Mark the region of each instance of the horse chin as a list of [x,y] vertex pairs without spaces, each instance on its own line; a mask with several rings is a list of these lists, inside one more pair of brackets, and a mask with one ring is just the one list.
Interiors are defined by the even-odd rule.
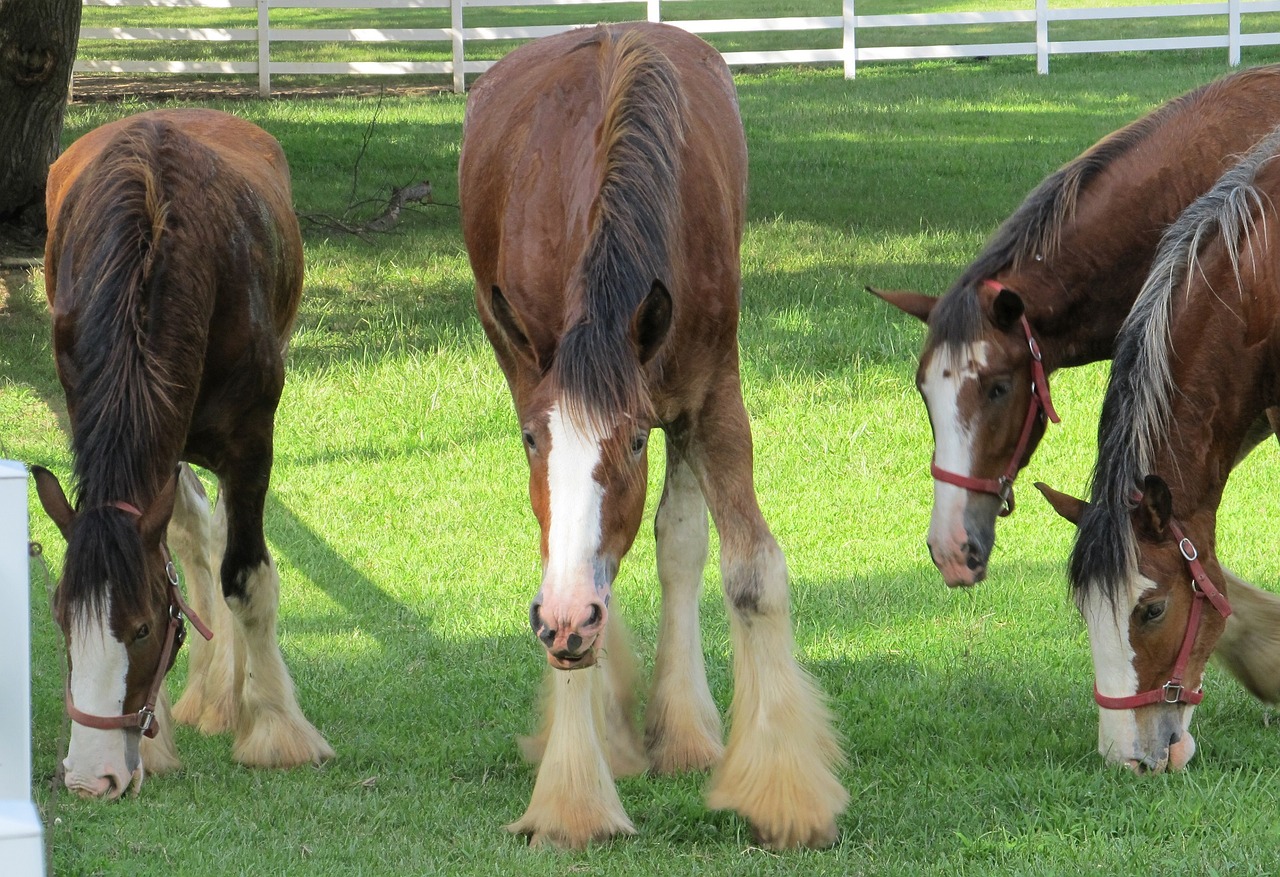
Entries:
[[553,669],[564,671],[570,671],[588,668],[596,663],[595,649],[593,648],[577,656],[573,657],[558,656],[547,652],[548,662]]

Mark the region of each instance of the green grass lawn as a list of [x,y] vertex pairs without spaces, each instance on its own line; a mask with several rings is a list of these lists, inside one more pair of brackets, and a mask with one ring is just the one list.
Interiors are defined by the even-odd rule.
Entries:
[[[923,545],[931,498],[929,425],[912,381],[923,329],[861,291],[866,284],[941,292],[1033,185],[1092,142],[1165,100],[1225,72],[1223,52],[1056,59],[1052,76],[1038,77],[1024,60],[868,65],[850,82],[836,70],[784,69],[737,78],[751,156],[750,212],[744,252],[743,377],[755,434],[759,499],[789,559],[798,654],[829,695],[849,759],[841,777],[853,796],[834,850],[777,855],[757,849],[741,820],[701,805],[702,776],[623,780],[619,791],[640,835],[575,853],[532,852],[500,828],[521,814],[534,780],[513,739],[531,729],[544,652],[527,628],[527,607],[539,580],[538,531],[526,499],[527,470],[507,390],[477,322],[455,207],[416,209],[394,233],[368,242],[313,230],[306,237],[308,280],[280,412],[266,531],[283,579],[281,636],[304,709],[339,753],[328,766],[279,772],[243,769],[230,761],[231,739],[178,730],[183,772],[148,781],[139,797],[105,805],[50,791],[63,725],[60,638],[47,613],[44,581],[32,579],[34,788],[56,874],[817,875],[1274,874],[1280,864],[1280,735],[1263,707],[1215,669],[1194,725],[1200,752],[1186,773],[1140,779],[1104,766],[1098,755],[1087,635],[1068,597],[1063,568],[1073,535],[1029,486],[1036,479],[1079,493],[1086,486],[1106,367],[1057,374],[1053,394],[1061,416],[1020,483],[1018,513],[1000,524],[990,580],[967,593],[945,589]],[[0,311],[0,436],[6,456],[70,472],[38,272]],[[338,98],[213,104],[258,122],[281,141],[291,161],[300,212],[340,211],[376,100]],[[359,198],[428,177],[439,201],[453,203],[463,97],[387,98],[360,167]],[[1219,553],[1234,570],[1268,588],[1280,585],[1273,507],[1280,456],[1267,444],[1235,472],[1220,516]],[[645,660],[651,662],[659,599],[648,520],[614,587]],[[728,636],[714,557],[708,569],[703,626],[712,690],[723,708],[730,697]],[[71,105],[66,141],[145,104]],[[56,570],[63,543],[32,497],[33,531]],[[652,443],[650,516],[660,488],[661,441]]]

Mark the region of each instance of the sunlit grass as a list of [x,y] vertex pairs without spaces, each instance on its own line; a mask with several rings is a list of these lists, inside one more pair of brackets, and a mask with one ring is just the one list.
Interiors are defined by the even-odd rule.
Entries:
[[[304,708],[339,751],[331,766],[286,772],[250,771],[230,762],[231,740],[179,730],[184,772],[148,781],[141,796],[109,807],[49,793],[62,714],[61,650],[39,578],[33,580],[35,790],[57,874],[705,874],[888,875],[1272,873],[1280,740],[1257,704],[1215,669],[1195,723],[1201,751],[1186,774],[1141,780],[1105,769],[1096,755],[1088,641],[1066,593],[1063,568],[1073,535],[1029,486],[1036,479],[1082,493],[1091,466],[1105,364],[1054,375],[1054,399],[1061,415],[1018,485],[1018,513],[1000,525],[990,581],[967,593],[944,589],[923,546],[931,500],[929,424],[912,382],[923,328],[864,293],[865,284],[942,292],[1032,185],[1097,139],[1163,101],[1226,71],[1221,52],[1056,61],[1052,77],[1037,77],[1022,59],[870,65],[849,83],[837,71],[783,70],[737,78],[751,156],[749,220],[743,252],[742,376],[754,433],[758,498],[789,560],[798,654],[829,695],[850,761],[841,776],[854,797],[836,850],[775,856],[759,850],[739,819],[702,806],[702,777],[626,779],[619,789],[640,836],[565,855],[534,853],[500,830],[526,803],[533,781],[512,740],[534,726],[533,704],[544,660],[525,619],[539,577],[538,532],[526,499],[527,470],[506,386],[474,315],[472,283],[456,220],[456,164],[464,102],[460,97],[254,101],[219,105],[259,123],[281,140],[290,159],[300,212],[339,212],[352,196],[354,162],[375,111],[378,117],[355,183],[356,199],[385,196],[389,186],[429,178],[441,203],[409,213],[395,233],[368,242],[313,227],[306,235],[307,283],[279,418],[266,532],[283,577],[281,636]],[[10,456],[69,472],[39,273],[14,292],[0,321],[0,436]],[[1267,444],[1232,477],[1220,520],[1220,552],[1232,568],[1268,587],[1280,582],[1271,511],[1280,462]],[[652,442],[647,520],[621,571],[616,592],[648,664],[659,615],[650,519],[661,488],[662,442]],[[713,540],[702,607],[712,694],[728,707],[731,661]],[[146,105],[134,102],[71,106],[65,139]],[[62,540],[37,509],[32,526],[56,569]]]

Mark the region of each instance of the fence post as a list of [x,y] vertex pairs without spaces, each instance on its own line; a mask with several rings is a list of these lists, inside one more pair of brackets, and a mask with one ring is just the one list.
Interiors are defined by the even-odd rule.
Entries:
[[453,88],[456,93],[464,93],[466,88],[465,77],[465,48],[463,34],[463,0],[451,0],[451,25],[453,68]]
[[855,38],[856,26],[855,0],[843,0],[842,14],[843,18],[843,41],[844,73],[845,79],[853,79],[856,74],[856,42]]
[[257,0],[258,71],[259,95],[264,98],[270,96],[270,39],[269,16],[269,0]]
[[661,22],[660,0],[647,0],[647,20],[651,22]]
[[44,864],[41,821],[31,799],[30,658],[30,599],[27,502],[27,471],[21,463],[0,459],[0,667],[5,668],[0,675],[0,856],[5,874],[26,877],[44,874]]
[[1036,0],[1036,35],[1037,57],[1037,72],[1042,75],[1049,74],[1048,0]]
[[1240,0],[1228,0],[1229,52],[1229,66],[1240,66],[1241,60],[1241,15]]

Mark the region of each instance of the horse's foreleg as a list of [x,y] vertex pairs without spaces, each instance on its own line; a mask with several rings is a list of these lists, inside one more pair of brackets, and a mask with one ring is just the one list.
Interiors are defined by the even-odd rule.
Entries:
[[172,712],[175,720],[196,727],[205,734],[225,732],[234,726],[235,719],[235,700],[233,696],[233,634],[230,614],[215,575],[224,552],[226,539],[226,517],[221,504],[212,521],[207,496],[198,478],[188,465],[182,464],[173,517],[168,530],[168,544],[181,563],[188,600],[194,613],[212,630],[214,638],[207,642],[193,629],[188,629],[187,646],[189,656],[187,686]]
[[655,521],[658,572],[662,590],[661,618],[652,689],[646,713],[646,742],[655,772],[666,773],[706,769],[718,761],[723,754],[722,731],[718,710],[709,692],[700,638],[699,609],[703,572],[708,555],[709,534],[706,503],[693,473],[685,459],[680,435],[668,439],[666,480]]
[[783,555],[762,517],[754,494],[749,423],[736,382],[709,400],[700,416],[693,457],[721,540],[721,569],[734,651],[734,689],[728,747],[708,786],[708,803],[714,809],[734,809],[750,822],[760,842],[772,847],[827,846],[837,839],[835,818],[847,807],[848,795],[834,774],[843,757],[825,701],[814,681],[799,666],[794,657],[786,565]]
[[1234,675],[1256,698],[1271,703],[1280,702],[1280,596],[1259,589],[1243,581],[1224,569],[1227,580],[1226,592],[1233,611],[1215,648],[1213,659]]
[[246,482],[250,487],[238,489],[226,480],[218,501],[227,507],[227,547],[221,571],[224,592],[232,614],[235,637],[234,688],[238,700],[233,757],[242,763],[259,766],[286,767],[323,761],[333,756],[334,751],[303,714],[297,702],[293,684],[278,646],[277,631],[279,576],[262,535],[263,505],[265,499],[266,475]]
[[[649,767],[649,761],[635,728],[636,694],[638,689],[636,661],[630,638],[630,631],[615,606],[597,652],[597,665],[604,677],[600,694],[605,725],[604,744],[612,775],[616,778],[641,774]],[[546,678],[543,695],[542,718],[538,732],[534,736],[517,738],[524,759],[536,765],[542,761],[555,718],[555,700],[551,692],[557,677],[552,671]]]
[[572,671],[548,670],[549,677],[545,688],[544,727],[545,741],[534,789],[527,809],[520,819],[506,826],[507,830],[528,837],[531,845],[547,844],[559,847],[580,848],[594,840],[603,840],[616,835],[636,833],[618,797],[609,758],[609,703],[607,654],[593,667]]

